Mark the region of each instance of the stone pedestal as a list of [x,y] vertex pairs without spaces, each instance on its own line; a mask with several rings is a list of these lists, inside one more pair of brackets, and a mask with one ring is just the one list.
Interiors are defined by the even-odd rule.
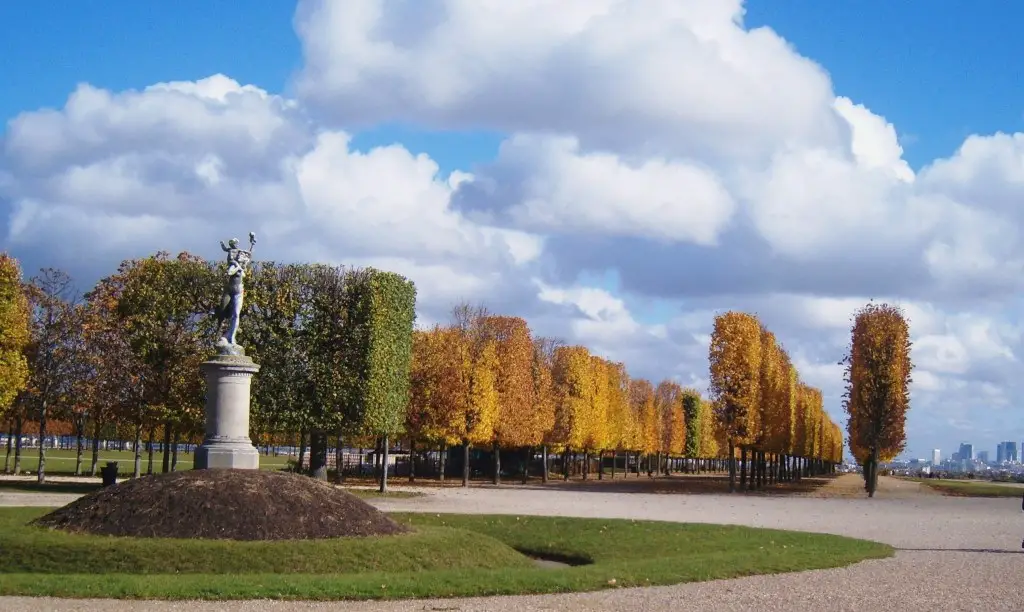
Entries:
[[250,392],[251,378],[261,367],[243,354],[222,354],[200,365],[207,384],[205,414],[206,420],[204,442],[195,452],[194,469],[228,468],[239,469],[259,469],[259,455],[249,436]]

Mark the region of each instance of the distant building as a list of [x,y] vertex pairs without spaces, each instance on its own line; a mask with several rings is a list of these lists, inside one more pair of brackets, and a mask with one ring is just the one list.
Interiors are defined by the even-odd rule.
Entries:
[[1006,462],[1015,463],[1018,461],[1017,443],[1010,441],[1001,442],[997,447],[997,463],[1002,463]]
[[974,449],[972,444],[966,443],[961,443],[959,450],[959,460],[964,461],[974,460]]
[[959,462],[961,459],[959,451],[957,451],[952,453],[950,460],[955,463]]
[[941,463],[941,454],[940,449],[932,449],[932,465],[937,466]]
[[989,463],[989,451],[979,451],[976,458],[978,462],[985,464]]

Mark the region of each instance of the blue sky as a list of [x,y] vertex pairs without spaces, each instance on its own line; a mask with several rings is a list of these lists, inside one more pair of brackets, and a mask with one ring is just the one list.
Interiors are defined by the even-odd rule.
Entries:
[[[631,217],[616,208],[615,196],[601,202],[608,209],[582,228],[557,226],[560,219],[570,225],[586,212],[569,206],[556,221],[531,219],[520,227],[511,222],[504,226],[546,239],[543,253],[571,267],[574,251],[584,252],[591,234],[608,246],[607,270],[580,274],[575,285],[602,288],[615,299],[621,299],[628,314],[618,313],[619,319],[573,327],[579,321],[569,316],[547,323],[560,334],[589,345],[599,346],[652,377],[706,371],[706,351],[693,349],[693,339],[706,336],[712,318],[706,309],[730,307],[768,311],[788,334],[785,341],[814,364],[816,380],[832,398],[839,398],[841,379],[832,366],[841,355],[847,304],[821,296],[866,300],[876,286],[857,285],[859,279],[878,277],[869,253],[851,265],[847,280],[814,262],[839,262],[824,255],[789,261],[770,253],[747,253],[751,243],[742,232],[712,231],[721,242],[713,247],[674,249],[694,237],[686,233],[688,224],[706,222],[695,204],[678,195],[680,182],[668,182],[663,189],[644,192],[666,200],[668,208],[649,211],[654,220]],[[1024,235],[1024,222],[1012,206],[1005,210],[985,202],[990,196],[1014,203],[1024,197],[1014,191],[1024,180],[1008,176],[1002,184],[1004,167],[991,169],[977,159],[966,162],[967,170],[931,184],[961,206],[954,213],[936,212],[934,235],[923,235],[906,215],[905,190],[898,189],[878,199],[890,203],[894,211],[866,211],[863,218],[845,211],[865,203],[843,197],[864,182],[858,168],[849,170],[850,183],[830,189],[812,184],[815,169],[803,168],[792,192],[759,202],[763,205],[798,200],[802,192],[811,191],[818,200],[796,211],[798,228],[825,237],[839,224],[852,223],[851,234],[874,245],[877,237],[895,236],[891,249],[907,259],[883,270],[911,289],[897,297],[914,303],[935,320],[920,354],[928,372],[920,377],[934,386],[915,409],[912,424],[921,435],[911,438],[911,452],[923,457],[934,444],[948,449],[959,443],[961,435],[972,437],[979,446],[992,447],[1006,431],[1012,439],[1024,439],[1024,429],[1015,407],[1020,366],[1016,355],[1024,353],[1024,344],[1005,308],[987,311],[971,291],[989,281],[998,291],[988,293],[1013,304],[1019,295],[1019,269],[1024,269],[1024,242],[1016,238]],[[836,95],[846,96],[895,125],[904,150],[903,158],[917,171],[935,159],[951,157],[967,135],[1018,131],[1024,129],[1024,80],[1018,77],[1017,59],[1024,54],[1024,42],[1017,31],[1024,18],[1024,3],[1003,0],[969,4],[950,0],[749,0],[746,4],[747,27],[769,26],[794,46],[796,52],[821,65],[830,74]],[[270,92],[293,96],[292,79],[304,65],[300,43],[293,29],[294,3],[285,1],[181,0],[174,2],[115,0],[80,0],[72,2],[38,0],[33,2],[0,2],[0,120],[5,122],[20,113],[61,107],[76,85],[84,82],[116,92],[168,81],[194,81],[220,72],[242,84],[253,84]],[[501,279],[502,287],[529,288],[533,262],[521,269],[489,268],[491,251],[472,251],[473,242],[440,245],[429,240],[457,227],[456,236],[476,236],[478,222],[447,211],[435,211],[435,226],[405,228],[409,248],[393,235],[404,230],[392,223],[376,230],[382,238],[376,243],[366,240],[359,251],[405,263],[428,277],[462,280],[465,287],[489,287],[487,279]],[[378,145],[399,143],[412,154],[425,153],[439,165],[442,175],[456,169],[475,171],[482,163],[494,161],[504,133],[433,131],[417,128],[413,121],[468,109],[484,119],[478,124],[499,125],[505,119],[500,112],[466,106],[440,107],[419,106],[415,95],[392,115],[411,118],[407,124],[380,123],[354,135],[353,148],[366,152]],[[666,133],[687,135],[708,127],[702,124],[662,126],[644,133],[652,124],[642,108],[619,122],[599,108],[591,125],[567,121],[557,110],[567,92],[557,91],[559,83],[546,84],[521,102],[535,112],[522,132],[567,132],[582,137],[606,138],[609,131],[622,131],[609,141],[613,156],[634,161],[645,140],[658,139],[663,126]],[[389,197],[391,186],[409,184],[409,190],[401,195],[431,193],[434,186],[415,183],[414,170],[395,161],[369,166],[345,166],[356,162],[342,157],[333,162],[356,177],[371,170],[384,177],[356,205],[342,200],[348,191],[364,188],[364,184],[345,183],[303,193],[298,199],[311,197],[292,210],[286,209],[281,225],[287,225],[312,210],[344,209],[347,215],[358,215],[363,202]],[[560,193],[570,193],[569,200],[600,200],[604,192],[629,195],[624,198],[633,201],[635,191],[644,189],[663,176],[645,177],[620,192],[619,185],[605,184],[605,191],[587,189],[604,177],[598,174],[578,173],[583,186],[554,184],[568,165],[557,166],[555,174],[545,174],[545,167],[514,164],[544,157],[550,144],[542,138],[536,149],[526,148],[515,161],[497,160],[495,176],[521,180],[529,187],[540,185],[553,189],[533,196],[553,208]],[[90,219],[114,219],[137,202],[110,202],[109,193],[91,199],[90,194],[73,194],[68,202],[59,202],[40,225],[35,240],[47,244],[52,234],[69,241],[89,238],[82,226]],[[188,202],[175,202],[184,209],[198,201],[197,210],[189,210],[199,227],[182,230],[174,218],[157,221],[143,213],[140,228],[176,228],[175,248],[203,248],[200,238],[208,225],[205,208],[218,197],[232,198],[213,189]],[[310,219],[306,234],[324,230],[325,257],[342,259],[353,256],[349,248],[374,231],[353,232],[328,214]],[[769,99],[775,94],[773,111],[758,125],[760,106],[739,118],[749,120],[769,138],[786,139],[772,130],[777,119],[783,130],[799,123],[784,114],[790,100],[806,105],[808,99],[797,92],[767,92],[743,87]],[[91,169],[116,168],[118,162],[143,160],[153,151],[133,149],[138,143],[114,143],[119,134],[108,134],[110,150],[82,152],[82,158]],[[31,205],[46,199],[66,183],[65,168],[51,168],[53,175],[26,178],[12,191]],[[697,314],[698,327],[684,329],[690,337],[663,339],[632,330],[627,319],[651,326],[667,322],[679,313]],[[799,249],[809,244],[804,237],[783,226],[757,226],[765,219],[744,221],[775,247]],[[762,295],[748,295],[734,285],[752,277],[736,267],[767,260],[764,277],[772,277],[779,285],[760,288]],[[665,299],[639,294],[623,294],[620,288],[643,277],[669,280],[673,288]],[[181,176],[205,160],[191,160],[192,149],[174,150],[175,143],[153,143],[160,160],[188,160],[188,169],[174,169],[163,176]],[[297,178],[278,186],[270,176],[266,185],[230,185],[236,193],[259,194],[264,186],[275,196],[288,195]],[[690,290],[705,271],[727,277],[720,294],[709,295]],[[227,131],[196,144],[195,150],[219,152],[224,159],[230,158],[218,147],[241,137]],[[930,256],[953,252],[952,260],[936,262],[935,278],[920,278],[924,248]],[[743,164],[743,160],[722,162],[722,156],[711,155],[704,166],[728,177],[731,164]],[[619,73],[569,66],[596,84],[603,78],[621,78]],[[138,189],[157,210],[165,194],[149,184]],[[115,257],[137,256],[138,244],[125,244],[106,254],[116,266]],[[355,87],[327,100],[349,104],[364,92]],[[204,117],[165,117],[167,122],[180,121],[179,127],[190,127]],[[665,221],[678,233],[666,244],[658,226]],[[537,295],[513,296],[509,302],[536,306]],[[663,266],[646,275],[645,252]],[[259,159],[259,168],[279,167],[280,158]],[[757,141],[756,135],[746,131],[731,134],[739,140]],[[344,63],[351,58],[341,52],[322,61]],[[416,79],[405,74],[401,86],[415,91]],[[65,222],[67,234],[59,234],[61,215],[75,211]],[[402,211],[401,219],[415,219],[422,209]],[[609,108],[628,107],[631,101],[611,100]],[[430,307],[443,308],[451,296],[443,295]],[[319,193],[332,194],[337,200],[316,202]],[[118,184],[116,176],[96,181],[97,185]],[[708,133],[719,139],[731,137],[728,132],[715,133],[713,124]],[[825,239],[814,247],[828,252],[831,243]],[[813,90],[814,84],[798,77],[794,82]],[[794,289],[791,279],[814,279]],[[708,95],[702,102],[712,105],[724,101]],[[73,256],[70,262],[55,260],[46,265],[74,265]],[[646,83],[651,91],[661,91],[659,82]],[[699,108],[694,116],[703,117],[715,114]],[[981,270],[960,265],[957,255]],[[840,412],[837,399],[829,408],[835,416]],[[736,106],[761,104],[760,99],[744,101]],[[606,299],[602,313],[616,310]],[[43,143],[38,154],[45,157],[49,143]],[[846,237],[841,233],[830,236],[833,243]],[[958,401],[947,401],[947,393],[957,393]],[[97,127],[85,121],[82,127],[86,132]],[[409,206],[429,207],[432,203],[415,202]],[[647,252],[643,248],[655,242],[660,246]],[[400,2],[393,19],[402,19]],[[651,81],[668,81],[652,72]],[[238,167],[238,176],[255,176]],[[516,34],[527,40],[531,34],[525,30]],[[0,191],[0,212],[7,202]],[[940,390],[942,381],[952,381],[945,391]],[[681,63],[692,58],[674,57],[670,60]],[[263,211],[273,216],[275,203]],[[373,221],[356,219],[351,226]],[[262,125],[247,125],[258,133]],[[475,44],[487,46],[486,36]],[[432,67],[417,66],[421,74]],[[513,182],[510,191],[524,186]],[[957,294],[957,282],[966,287]],[[1000,262],[1007,262],[1005,269],[997,269]],[[997,151],[985,159],[998,159]],[[29,253],[33,245],[20,245]],[[308,151],[288,151],[299,156]],[[977,431],[960,433],[970,426]],[[350,176],[342,171],[331,176]],[[541,307],[531,312],[550,312]],[[994,249],[980,254],[981,247]],[[4,160],[0,149],[0,172]],[[0,226],[12,222],[4,217]],[[592,299],[578,296],[566,300]],[[964,215],[965,209],[979,216]],[[310,257],[308,250],[297,256]],[[738,251],[743,257],[729,258]]]
[[[1024,126],[1024,116],[1017,101],[1024,96],[1024,80],[1017,75],[1016,61],[1024,52],[1024,40],[1017,29],[1024,18],[1024,4],[1005,0],[967,4],[950,0],[835,0],[750,0],[745,21],[752,27],[768,25],[829,71],[838,94],[850,96],[895,124],[903,140],[906,158],[916,169],[933,158],[950,155],[968,134],[1015,130]],[[141,88],[158,81],[197,79],[219,72],[274,92],[287,92],[290,77],[301,64],[301,48],[292,28],[293,3],[284,1],[248,2],[241,11],[237,0],[180,0],[173,2],[118,0],[71,1],[0,2],[0,36],[6,50],[0,57],[2,83],[0,118],[7,120],[21,111],[60,105],[79,81],[114,90]],[[494,156],[501,137],[495,134],[424,133],[414,129],[390,126],[357,135],[357,147],[403,141],[413,152],[428,151],[446,171]]]

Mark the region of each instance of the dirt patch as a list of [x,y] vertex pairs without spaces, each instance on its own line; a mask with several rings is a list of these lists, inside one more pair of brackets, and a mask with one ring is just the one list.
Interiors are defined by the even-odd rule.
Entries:
[[[841,475],[831,480],[816,490],[806,494],[807,497],[832,498],[867,498],[863,476],[855,473]],[[926,496],[935,496],[936,492],[919,482],[903,480],[895,478],[880,476],[878,480],[878,488],[875,493],[875,497],[891,499],[914,499]]]
[[117,536],[246,540],[286,540],[398,534],[409,531],[372,506],[353,495],[320,481],[293,473],[250,470],[191,470],[132,479],[87,495],[34,521],[35,525],[75,532]]

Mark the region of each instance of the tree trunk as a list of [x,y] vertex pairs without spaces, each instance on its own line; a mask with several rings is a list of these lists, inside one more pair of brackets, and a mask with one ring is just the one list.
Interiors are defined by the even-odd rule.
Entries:
[[588,480],[589,475],[590,459],[590,454],[588,450],[583,453],[583,460],[581,472],[582,474],[582,478],[584,481]]
[[498,441],[493,441],[493,476],[492,481],[494,485],[499,485],[501,481],[501,476],[500,474],[501,468],[500,447]]
[[4,474],[10,473],[10,464],[14,435],[14,421],[13,419],[8,422],[8,432],[6,444],[6,451],[4,469]]
[[617,451],[613,450],[611,453],[611,460],[612,458],[611,466],[611,470],[610,475],[612,480],[614,480],[616,475],[617,467]]
[[463,464],[462,487],[469,487],[470,475],[470,444],[468,440],[463,440]]
[[570,477],[570,468],[569,457],[570,453],[568,448],[564,449],[562,454],[562,458],[563,480],[568,481]]
[[549,466],[548,447],[546,444],[542,446],[542,482],[546,484],[548,482],[549,474]]
[[171,464],[170,468],[171,472],[175,472],[177,468],[178,460],[178,449],[180,440],[180,436],[179,431],[175,430],[172,440],[172,445]]
[[448,450],[447,445],[443,443],[441,446],[439,461],[439,478],[440,482],[444,482],[446,474]]
[[44,399],[41,403],[39,418],[39,448],[37,474],[37,482],[42,485],[45,481],[45,440],[47,433],[47,403]]
[[604,451],[597,451],[598,473],[598,480],[603,480],[604,472]]
[[163,441],[161,473],[169,473],[171,470],[171,441],[173,437],[174,429],[173,425],[171,421],[166,421],[164,425],[165,429],[164,430]]
[[379,486],[379,492],[385,495],[388,491],[388,474],[389,452],[389,443],[388,436],[386,433],[381,440],[382,454],[381,452],[382,465],[381,476]]
[[339,430],[337,437],[335,453],[337,477],[339,483],[344,483],[345,454],[344,451],[344,438],[343,433]]
[[409,472],[408,481],[411,483],[415,482],[415,441],[410,437],[409,444]]
[[327,480],[328,438],[326,431],[318,429],[314,429],[310,431],[310,466],[308,474],[312,477],[319,480]]
[[306,433],[304,429],[300,429],[299,436],[299,443],[298,462],[296,471],[299,473],[303,472],[304,468],[306,449]]
[[94,421],[94,425],[92,443],[91,465],[90,472],[92,476],[96,476],[98,471],[98,460],[101,429],[101,423],[98,421]]
[[747,469],[747,448],[744,446],[740,448],[740,491],[746,491]]
[[730,439],[729,446],[729,492],[732,493],[736,491],[736,467],[735,448],[734,444]]
[[82,471],[84,440],[85,418],[86,417],[82,416],[75,419],[76,427],[76,457],[75,476],[80,476]]
[[522,483],[527,484],[529,477],[529,468],[533,455],[534,447],[528,445],[524,450],[524,457],[522,473]]
[[134,466],[133,477],[138,478],[141,476],[142,446],[142,424],[140,420],[135,426],[134,455]]
[[148,462],[147,471],[147,475],[153,474],[154,447],[155,431],[155,427],[151,427],[149,431],[147,446]]

